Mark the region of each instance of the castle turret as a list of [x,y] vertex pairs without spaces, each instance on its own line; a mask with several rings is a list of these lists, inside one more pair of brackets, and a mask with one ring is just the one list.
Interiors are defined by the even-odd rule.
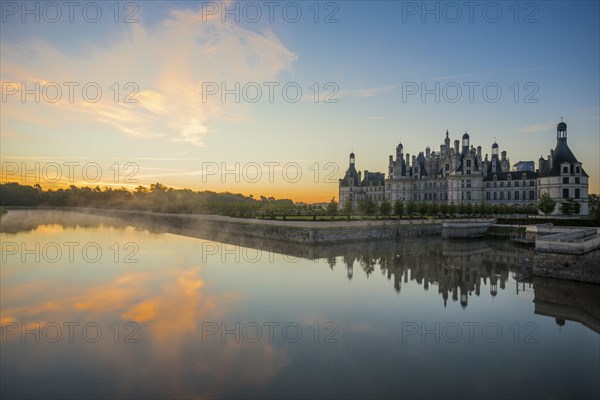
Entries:
[[462,138],[462,151],[463,153],[467,153],[469,150],[469,136],[465,131],[465,133]]

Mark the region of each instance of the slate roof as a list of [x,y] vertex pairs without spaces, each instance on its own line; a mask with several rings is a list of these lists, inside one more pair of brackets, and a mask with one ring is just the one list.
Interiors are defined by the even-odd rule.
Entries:
[[[578,161],[567,144],[566,138],[558,138],[552,159],[552,164],[549,160],[545,162],[542,168],[539,172],[539,178],[544,177],[561,176],[561,164],[566,162],[572,164],[577,163]],[[589,176],[585,172],[582,167],[582,176]],[[572,170],[569,174],[573,174]]]
[[508,175],[511,174],[511,181],[519,181],[523,179],[522,177],[524,173],[526,176],[525,180],[537,179],[538,175],[536,172],[528,171],[504,171],[506,172],[489,173],[484,177],[483,181],[494,181],[494,174],[497,178],[496,181],[508,181]]

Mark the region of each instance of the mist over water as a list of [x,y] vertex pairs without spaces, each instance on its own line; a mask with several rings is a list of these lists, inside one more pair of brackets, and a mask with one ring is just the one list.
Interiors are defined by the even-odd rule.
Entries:
[[436,238],[315,246],[306,246],[222,235],[195,235],[193,227],[160,226],[75,212],[10,210],[0,221],[2,260],[0,287],[2,333],[1,394],[3,398],[177,397],[254,398],[259,397],[430,398],[451,397],[478,398],[519,397],[552,398],[599,397],[600,345],[599,291],[598,286],[527,277],[530,252],[501,241],[446,241]]

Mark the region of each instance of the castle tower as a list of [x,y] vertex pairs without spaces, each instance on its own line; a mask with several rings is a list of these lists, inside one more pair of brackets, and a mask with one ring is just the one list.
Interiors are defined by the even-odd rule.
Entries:
[[539,163],[540,167],[538,175],[538,200],[543,193],[548,193],[557,203],[553,214],[561,214],[561,205],[568,200],[572,199],[579,204],[580,208],[579,215],[587,215],[589,211],[588,188],[588,181],[589,177],[582,167],[582,163],[579,162],[567,144],[567,125],[561,118],[561,122],[557,124],[556,139],[557,137],[556,146],[549,156],[547,161],[541,158]]

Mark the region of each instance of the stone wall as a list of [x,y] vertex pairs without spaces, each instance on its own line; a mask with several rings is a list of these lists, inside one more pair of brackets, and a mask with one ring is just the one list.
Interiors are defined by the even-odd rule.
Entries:
[[137,222],[168,225],[173,227],[196,230],[200,234],[205,234],[212,237],[217,241],[228,236],[239,236],[306,244],[353,242],[375,239],[393,239],[401,237],[409,237],[435,235],[441,235],[442,223],[420,222],[399,224],[392,221],[374,221],[370,223],[349,223],[341,222],[335,223],[310,221],[297,223],[292,222],[246,219],[241,219],[212,215],[156,213],[135,211],[88,209],[79,211],[99,215],[122,218],[132,222]]
[[600,284],[600,249],[583,255],[574,255],[543,253],[536,253],[533,262],[533,275],[577,281],[595,283]]

